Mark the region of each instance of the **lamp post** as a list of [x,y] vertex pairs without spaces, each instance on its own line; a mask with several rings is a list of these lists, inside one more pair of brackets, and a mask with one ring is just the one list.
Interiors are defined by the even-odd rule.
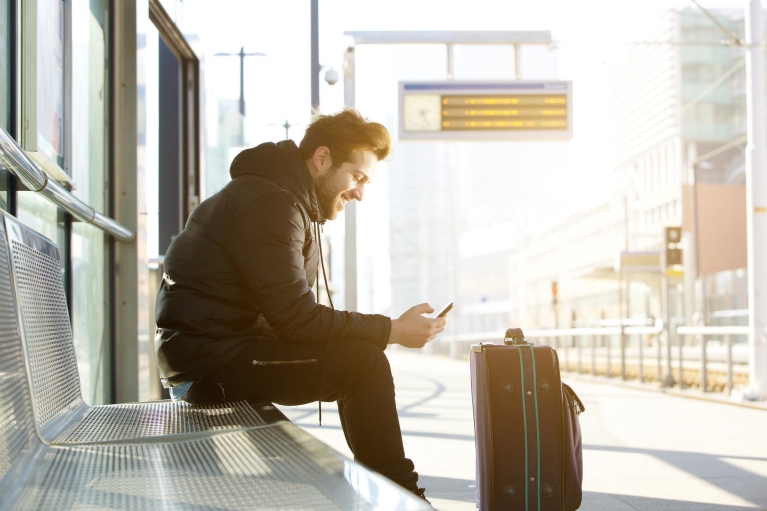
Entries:
[[764,34],[761,0],[749,0],[746,10],[746,59],[747,113],[746,178],[747,210],[747,256],[749,277],[748,288],[749,323],[749,381],[748,398],[767,398],[767,346],[765,331],[767,324],[767,241],[767,149],[765,143],[764,57],[763,40]]
[[244,47],[242,47],[238,53],[230,53],[220,52],[215,54],[214,56],[238,56],[240,59],[240,85],[239,108],[239,113],[245,117],[244,83],[244,63],[245,57],[252,56],[267,56],[263,53],[260,52],[244,53]]

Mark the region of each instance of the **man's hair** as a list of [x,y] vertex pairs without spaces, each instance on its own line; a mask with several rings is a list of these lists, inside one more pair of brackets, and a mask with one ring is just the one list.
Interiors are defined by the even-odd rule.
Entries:
[[388,130],[381,124],[367,120],[357,110],[346,108],[340,112],[330,115],[315,114],[305,133],[304,137],[299,146],[300,151],[305,161],[312,158],[317,148],[323,146],[328,147],[334,167],[351,161],[353,153],[360,151],[372,151],[379,161],[387,157],[391,150],[391,140]]

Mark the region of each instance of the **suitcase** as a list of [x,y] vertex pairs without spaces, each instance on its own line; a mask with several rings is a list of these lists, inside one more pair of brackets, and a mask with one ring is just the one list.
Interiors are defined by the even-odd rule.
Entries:
[[561,383],[557,352],[549,346],[534,346],[524,340],[524,335],[520,329],[509,329],[502,345],[487,343],[472,346],[471,371],[476,447],[476,504],[479,511],[569,511],[579,508],[582,496],[581,487],[583,473],[579,414],[585,410],[581,401],[568,385]]

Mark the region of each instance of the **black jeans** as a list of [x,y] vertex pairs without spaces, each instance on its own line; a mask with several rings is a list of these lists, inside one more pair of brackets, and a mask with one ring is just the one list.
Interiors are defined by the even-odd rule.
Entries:
[[387,357],[380,348],[366,341],[337,341],[331,343],[325,367],[325,377],[321,375],[326,344],[299,345],[287,343],[271,338],[256,341],[218,371],[197,381],[183,398],[190,403],[203,404],[245,400],[253,402],[270,402],[290,406],[306,404],[316,401],[337,401],[343,432],[355,459],[411,491],[415,490],[418,477],[411,460],[405,458],[395,399],[394,383]]

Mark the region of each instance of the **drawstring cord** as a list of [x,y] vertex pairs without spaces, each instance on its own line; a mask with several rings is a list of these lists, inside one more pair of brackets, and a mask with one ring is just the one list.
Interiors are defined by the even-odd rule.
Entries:
[[[331,295],[329,288],[326,271],[324,263],[324,257],[322,247],[322,241],[320,236],[321,230],[319,223],[315,223],[315,234],[319,246],[320,258],[320,263],[327,296],[332,311],[330,327],[330,334],[327,341],[326,348],[322,363],[321,372],[321,390],[324,389],[326,364],[332,339],[335,319],[335,310]],[[321,428],[322,422],[322,412],[321,399],[318,402],[319,425]],[[317,300],[319,300],[319,269],[318,267],[317,284]]]

